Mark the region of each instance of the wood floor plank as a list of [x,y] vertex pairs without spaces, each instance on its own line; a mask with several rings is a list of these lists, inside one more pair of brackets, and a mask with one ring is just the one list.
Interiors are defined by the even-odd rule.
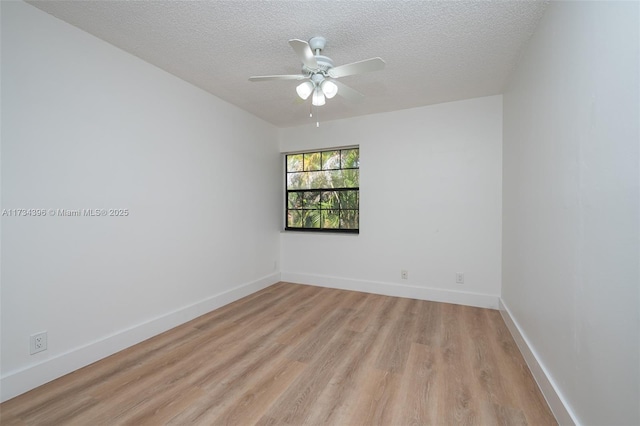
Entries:
[[354,409],[351,413],[353,424],[362,425],[391,425],[395,409],[397,404],[401,403],[398,399],[398,390],[401,379],[400,375],[387,371],[372,369],[369,373],[367,379],[363,384],[360,390],[358,399]]
[[0,424],[4,426],[24,426],[28,423],[26,423],[20,419],[11,414],[7,413],[0,413]]
[[379,308],[385,300],[385,296],[370,294],[366,294],[366,297],[362,300],[362,304],[354,308],[355,312],[351,317],[347,325],[348,328],[354,331],[360,332],[364,332],[369,325],[373,317],[379,312]]
[[464,324],[463,307],[456,305],[444,305],[442,309],[443,319],[441,331],[441,354],[443,361],[443,373],[446,377],[444,393],[448,396],[444,402],[445,408],[443,413],[445,417],[444,422],[449,424],[466,425],[480,424],[478,394],[475,399],[472,391],[475,386],[472,369],[464,353],[466,340]]
[[346,361],[337,366],[328,384],[317,399],[317,405],[323,409],[315,410],[309,418],[309,424],[348,424],[353,417],[352,413],[356,408],[357,400],[361,387],[369,379],[368,375],[375,361],[375,355],[383,345],[386,335],[369,326],[364,332],[355,334],[348,352]]
[[399,401],[404,401],[394,413],[392,424],[405,425],[418,425],[437,424],[443,413],[443,408],[438,396],[444,387],[444,377],[438,372],[441,368],[437,354],[437,349],[417,343],[412,343],[409,352],[407,363],[407,370],[412,374],[404,374],[399,385]]
[[305,338],[314,331],[316,326],[331,312],[335,309],[339,302],[340,292],[332,289],[321,289],[322,297],[312,307],[305,312],[301,312],[296,316],[291,317],[296,323],[292,328],[278,337],[278,341],[287,345],[295,345]]
[[[349,351],[351,344],[355,337],[355,332],[341,328],[323,348],[312,364],[308,364],[306,368],[267,412],[264,417],[276,420],[278,424],[295,425],[304,424],[310,416],[313,408],[318,397],[330,381],[335,369],[348,360],[346,355]],[[256,424],[263,424],[266,420],[261,420]]]
[[23,419],[30,424],[46,424],[57,425],[69,423],[80,414],[89,408],[93,407],[100,402],[88,396],[81,396],[73,399],[66,404],[59,406],[49,406],[45,409],[37,410],[31,412]]
[[254,424],[260,419],[273,403],[277,399],[287,390],[290,385],[308,365],[295,361],[291,361],[287,359],[283,359],[278,363],[251,388],[241,395],[238,399],[233,401],[228,407],[213,420],[217,423],[228,425],[247,425]]
[[204,382],[199,381],[193,384],[205,393],[204,401],[207,403],[195,404],[182,411],[179,415],[172,418],[172,423],[177,424],[196,423],[209,424],[217,418],[224,409],[249,389],[253,387],[263,374],[267,374],[272,370],[275,360],[285,358],[281,355],[288,348],[276,342],[269,342],[266,346],[256,347],[245,356],[230,363],[225,362],[224,367],[216,369],[218,373],[215,380]]
[[147,409],[146,412],[137,414],[133,417],[127,420],[126,424],[141,426],[153,426],[166,424],[178,413],[193,405],[196,401],[204,395],[204,391],[200,388],[196,387],[190,387],[182,391],[174,397],[163,400],[161,404],[157,404],[152,410]]
[[340,329],[344,325],[345,320],[352,311],[350,309],[334,309],[330,314],[316,324],[314,328],[308,334],[305,338],[295,345],[294,350],[290,355],[290,358],[304,363],[309,363],[321,354],[322,350]]
[[553,425],[557,424],[498,311],[287,283],[282,282],[253,294],[8,401],[0,405],[0,423],[8,425],[218,425],[427,425],[431,424],[482,425]]
[[389,332],[384,346],[379,353],[376,364],[376,368],[395,373],[403,373],[404,371],[412,340],[415,340],[415,308],[418,301],[414,299],[402,299],[397,303],[389,321],[393,324]]
[[441,333],[439,331],[441,326],[442,316],[441,311],[442,303],[420,300],[422,301],[418,301],[416,324],[416,337],[415,342],[421,344],[435,348],[440,346]]

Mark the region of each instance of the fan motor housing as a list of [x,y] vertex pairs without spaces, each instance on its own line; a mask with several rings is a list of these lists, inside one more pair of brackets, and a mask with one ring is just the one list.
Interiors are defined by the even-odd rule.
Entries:
[[314,55],[315,58],[318,65],[318,69],[311,69],[305,66],[302,67],[303,73],[310,74],[314,74],[318,72],[325,73],[329,69],[334,67],[333,61],[328,57],[321,55]]

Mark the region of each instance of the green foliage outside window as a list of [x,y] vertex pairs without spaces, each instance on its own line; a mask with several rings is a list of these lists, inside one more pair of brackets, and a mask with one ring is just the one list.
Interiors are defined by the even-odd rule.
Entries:
[[347,148],[324,151],[290,154],[286,155],[287,206],[286,213],[286,229],[310,230],[344,232],[358,232],[359,226],[359,148]]

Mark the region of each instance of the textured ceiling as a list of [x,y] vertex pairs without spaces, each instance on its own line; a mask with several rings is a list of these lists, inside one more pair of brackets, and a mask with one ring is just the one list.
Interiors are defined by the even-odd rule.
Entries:
[[332,58],[336,66],[378,56],[388,63],[384,70],[361,75],[344,77],[339,80],[366,95],[364,101],[354,104],[336,96],[319,109],[319,119],[324,121],[501,93],[523,47],[531,36],[547,5],[543,1],[158,1],[28,1],[33,5],[193,84],[279,127],[309,124],[309,101],[302,103],[295,94],[296,81],[248,82],[252,75],[298,74],[302,65],[288,43],[291,38],[308,39],[319,34],[328,40],[323,54]]

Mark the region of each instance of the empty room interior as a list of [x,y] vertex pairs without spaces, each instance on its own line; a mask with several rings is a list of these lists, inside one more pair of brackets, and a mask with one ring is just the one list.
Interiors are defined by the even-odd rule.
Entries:
[[2,1],[1,6],[1,129],[0,422],[4,425],[66,424],[409,425],[423,424],[640,425],[640,1],[281,1]]

